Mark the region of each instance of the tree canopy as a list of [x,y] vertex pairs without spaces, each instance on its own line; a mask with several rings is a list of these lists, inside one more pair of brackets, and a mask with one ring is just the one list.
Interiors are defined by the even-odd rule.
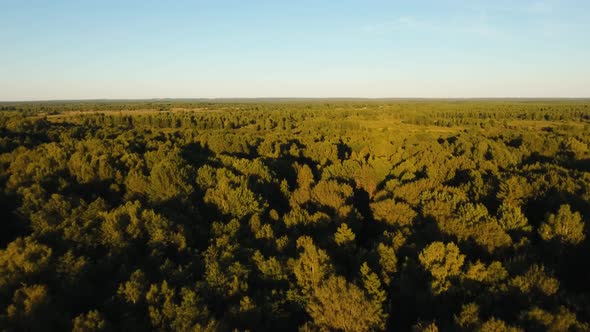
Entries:
[[586,263],[590,249],[590,103],[582,100],[554,101],[511,100],[419,101],[363,100],[203,102],[163,101],[0,103],[0,331],[352,331],[590,331],[590,271]]

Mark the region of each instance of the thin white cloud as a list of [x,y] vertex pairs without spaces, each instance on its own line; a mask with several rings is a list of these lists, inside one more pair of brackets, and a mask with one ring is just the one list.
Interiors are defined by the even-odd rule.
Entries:
[[423,30],[435,28],[432,22],[424,20],[420,20],[414,17],[404,16],[395,19],[391,21],[383,22],[372,24],[365,25],[363,28],[364,31],[377,34],[397,31],[414,30]]
[[548,0],[526,1],[515,1],[512,0],[508,1],[499,1],[491,2],[487,1],[481,2],[475,2],[471,3],[471,9],[481,11],[504,13],[523,14],[527,15],[550,14],[559,6],[559,0]]
[[511,0],[483,1],[465,1],[460,0],[465,11],[461,16],[433,18],[426,19],[412,16],[403,16],[384,22],[368,24],[361,29],[368,33],[383,34],[407,31],[422,33],[447,35],[460,33],[474,35],[485,38],[509,37],[507,30],[497,19],[507,14],[522,15],[533,18],[546,19],[550,17],[553,12],[559,8],[560,0],[515,1]]
[[526,11],[527,11],[531,13],[540,13],[545,14],[550,13],[553,11],[554,5],[554,1],[538,1],[531,4],[527,7],[526,6]]
[[463,21],[457,24],[454,28],[456,31],[474,35],[481,37],[492,38],[505,36],[504,31],[500,25],[491,23],[488,17],[487,12],[482,12],[480,15],[473,19],[468,19]]
[[479,16],[459,19],[460,18],[446,18],[442,20],[426,20],[408,16],[400,17],[390,21],[367,25],[362,28],[363,31],[374,34],[381,34],[405,32],[414,32],[432,35],[441,35],[464,34],[476,35],[480,37],[496,37],[502,34],[501,29],[497,26],[493,26],[489,21],[486,14],[484,13]]

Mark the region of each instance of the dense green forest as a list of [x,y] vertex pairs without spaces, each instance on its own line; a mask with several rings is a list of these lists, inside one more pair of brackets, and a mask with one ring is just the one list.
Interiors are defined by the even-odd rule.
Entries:
[[557,101],[449,101],[278,100],[221,102],[183,101],[0,103],[0,331],[276,331],[369,331],[373,330],[426,331],[590,331],[590,111],[590,102],[581,100]]

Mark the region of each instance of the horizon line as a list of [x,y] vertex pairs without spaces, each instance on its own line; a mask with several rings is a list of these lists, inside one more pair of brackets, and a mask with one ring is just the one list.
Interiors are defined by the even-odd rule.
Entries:
[[555,97],[177,97],[134,98],[91,98],[69,99],[42,99],[20,100],[0,100],[0,103],[33,103],[76,102],[124,102],[173,101],[217,102],[230,101],[320,101],[324,100],[345,101],[407,101],[452,100],[456,101],[481,100],[500,101],[504,100],[551,101],[569,100],[582,101],[590,100],[590,96],[586,97],[561,97],[557,96]]

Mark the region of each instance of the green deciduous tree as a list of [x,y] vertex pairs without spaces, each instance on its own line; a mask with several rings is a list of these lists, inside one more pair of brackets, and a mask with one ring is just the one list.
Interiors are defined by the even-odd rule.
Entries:
[[436,295],[440,294],[448,290],[451,286],[451,279],[460,275],[461,273],[461,267],[463,266],[465,255],[461,254],[458,247],[452,242],[445,245],[443,242],[433,242],[424,249],[422,251],[419,255],[420,262],[425,270],[429,272],[432,278],[431,285],[432,292]]
[[499,224],[504,230],[509,231],[518,231],[529,232],[533,229],[529,224],[527,219],[525,215],[521,211],[520,207],[513,205],[509,203],[503,203],[498,210],[498,214],[497,219]]
[[352,243],[355,239],[356,236],[355,236],[354,232],[350,229],[346,223],[342,223],[338,228],[334,236],[334,238],[335,242],[339,245],[344,245]]
[[364,288],[368,295],[371,303],[371,308],[370,312],[375,312],[380,319],[378,327],[381,329],[385,329],[385,323],[388,317],[387,312],[384,307],[387,299],[387,292],[383,289],[381,281],[377,275],[371,270],[366,262],[361,265],[360,270]]
[[95,332],[106,331],[108,326],[103,316],[98,310],[92,310],[86,313],[81,314],[75,318],[72,323],[73,327],[71,332]]
[[297,283],[301,289],[304,296],[310,296],[317,288],[323,279],[327,278],[331,274],[333,273],[333,267],[330,263],[330,259],[325,251],[316,247],[310,237],[304,236],[297,239],[297,247],[303,250],[293,266],[293,271],[297,281]]
[[578,212],[572,212],[569,205],[562,205],[556,214],[549,214],[545,222],[538,229],[539,234],[543,240],[548,241],[555,239],[562,243],[567,244],[576,245],[580,243],[585,239],[584,228],[584,223],[581,216]]
[[353,284],[347,282],[343,277],[331,276],[324,282],[320,286],[316,288],[307,305],[306,310],[313,320],[315,325],[323,329],[346,331],[366,331],[382,327],[382,318],[379,311],[371,303],[363,291]]
[[25,238],[19,238],[8,244],[5,250],[0,250],[0,290],[8,286],[28,282],[34,277],[46,270],[51,262],[52,254],[53,250],[48,246],[41,244],[29,237]]
[[179,293],[165,281],[159,284],[152,284],[146,295],[150,320],[153,328],[160,331],[216,331],[216,322],[210,317],[207,309],[203,306],[199,297],[194,291],[187,288],[182,288]]
[[18,330],[35,331],[41,331],[55,327],[54,323],[57,319],[57,313],[52,308],[47,286],[45,285],[35,284],[30,286],[24,285],[15,291],[11,304],[6,309],[6,315],[11,326]]

